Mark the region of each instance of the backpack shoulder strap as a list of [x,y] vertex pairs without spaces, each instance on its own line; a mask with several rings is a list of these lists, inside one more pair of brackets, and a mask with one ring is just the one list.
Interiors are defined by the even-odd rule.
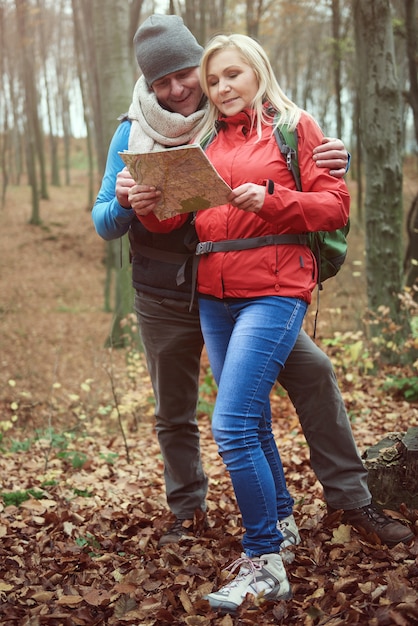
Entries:
[[215,132],[211,131],[209,131],[205,136],[201,138],[200,143],[201,148],[204,150],[208,147],[215,137]]
[[[287,124],[283,124],[277,125],[277,116],[274,131],[274,135],[280,151],[285,158],[288,170],[292,172],[295,182],[297,191],[301,192],[302,189],[299,164],[298,163],[298,139],[297,130],[290,131]],[[313,337],[316,337],[317,320],[319,312],[319,292],[323,288],[320,280],[321,268],[321,256],[318,242],[315,242],[316,233],[310,233],[308,237],[309,239],[309,245],[317,261],[318,271],[318,282],[317,303],[314,324]]]
[[286,124],[277,125],[277,122],[274,129],[275,138],[279,147],[280,151],[285,157],[288,170],[291,171],[295,180],[297,190],[302,192],[302,188],[298,160],[297,148],[298,144],[297,130],[290,131],[288,125]]

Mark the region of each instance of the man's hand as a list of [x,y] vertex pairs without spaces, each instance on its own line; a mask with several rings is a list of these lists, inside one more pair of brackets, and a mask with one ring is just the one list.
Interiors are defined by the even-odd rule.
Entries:
[[148,215],[157,205],[161,198],[161,192],[154,187],[142,185],[137,185],[135,181],[131,176],[127,167],[117,174],[115,193],[117,199],[120,205],[127,209],[132,208],[138,217]]
[[144,185],[139,185],[135,184],[129,189],[128,200],[137,217],[146,216],[156,208],[161,199],[161,191],[152,186]]
[[119,204],[123,207],[127,209],[131,208],[128,196],[130,189],[135,185],[135,181],[132,178],[127,168],[125,168],[117,174],[115,189],[116,198]]
[[317,146],[313,151],[313,158],[317,166],[330,169],[330,174],[337,178],[341,178],[345,175],[348,162],[348,153],[343,143],[340,139],[324,137],[321,145]]

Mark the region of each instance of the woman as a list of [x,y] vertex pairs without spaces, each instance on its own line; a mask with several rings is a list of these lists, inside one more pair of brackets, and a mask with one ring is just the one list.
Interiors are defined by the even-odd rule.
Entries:
[[[287,599],[292,594],[280,554],[282,536],[278,524],[278,512],[287,506],[288,498],[278,452],[272,432],[269,393],[296,340],[317,279],[317,269],[314,257],[303,236],[306,231],[338,229],[348,221],[349,196],[346,186],[310,162],[313,147],[321,142],[322,134],[315,121],[286,97],[277,82],[266,54],[256,41],[244,35],[218,35],[207,45],[201,61],[201,83],[209,102],[209,116],[200,136],[213,132],[215,136],[207,148],[207,155],[219,173],[232,188],[228,204],[197,213],[196,226],[201,250],[215,250],[201,255],[198,271],[198,288],[201,325],[212,370],[219,387],[212,423],[213,434],[230,475],[245,528],[242,544],[245,553],[230,568],[241,567],[235,579],[207,597],[212,607],[225,612],[234,612],[249,593],[255,595],[262,593],[266,599]],[[272,132],[277,119],[293,129],[297,126],[299,136],[298,155],[304,193],[298,193]],[[161,228],[180,227],[185,216],[176,216]],[[228,240],[242,240],[242,250],[236,241],[228,251]],[[224,243],[218,248],[204,245],[207,241]],[[268,241],[258,238],[273,235]]]

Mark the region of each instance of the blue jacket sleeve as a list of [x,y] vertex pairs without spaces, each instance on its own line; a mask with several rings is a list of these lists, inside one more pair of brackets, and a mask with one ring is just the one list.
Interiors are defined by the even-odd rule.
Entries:
[[120,124],[114,134],[110,144],[107,158],[106,167],[99,192],[92,210],[92,217],[95,228],[98,234],[105,240],[110,240],[118,238],[122,236],[128,231],[131,221],[137,217],[132,209],[126,209],[119,204],[116,198],[115,193],[116,178],[118,173],[126,166],[118,153],[129,148],[128,143],[131,124],[128,120]]

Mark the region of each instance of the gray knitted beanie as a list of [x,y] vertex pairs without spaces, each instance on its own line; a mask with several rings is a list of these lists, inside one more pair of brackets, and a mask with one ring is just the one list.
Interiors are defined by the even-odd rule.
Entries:
[[181,17],[173,15],[154,14],[147,18],[137,31],[133,39],[137,61],[148,85],[151,86],[153,82],[168,74],[187,68],[199,66],[203,50],[187,27],[185,26]]

